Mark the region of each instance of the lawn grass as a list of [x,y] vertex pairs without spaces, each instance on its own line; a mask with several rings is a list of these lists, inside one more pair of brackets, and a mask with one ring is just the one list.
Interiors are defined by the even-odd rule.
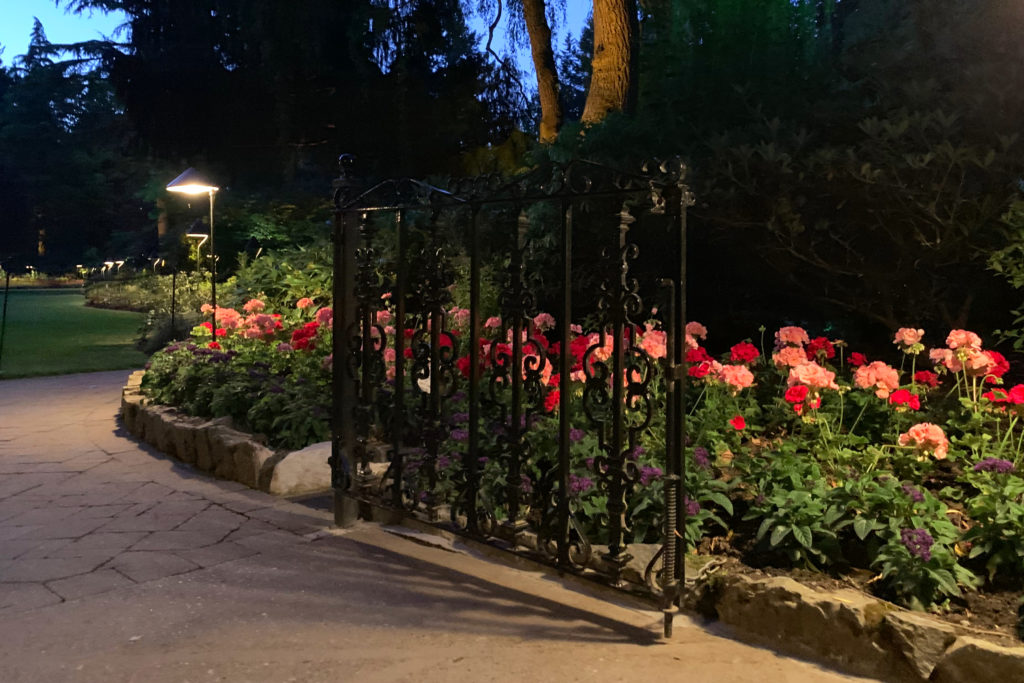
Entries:
[[[143,314],[121,311],[87,308],[81,290],[20,290],[10,289],[5,334],[0,365],[0,378],[7,378],[134,368],[141,367],[146,361],[146,356],[134,348],[133,343],[143,319]],[[0,308],[3,304],[3,290],[0,282]]]

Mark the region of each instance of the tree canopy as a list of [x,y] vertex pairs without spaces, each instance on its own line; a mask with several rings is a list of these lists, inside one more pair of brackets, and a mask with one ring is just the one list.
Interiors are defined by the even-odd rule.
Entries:
[[[647,155],[680,155],[689,163],[698,202],[692,211],[691,309],[709,319],[723,310],[779,318],[800,307],[808,318],[892,326],[914,320],[952,325],[994,318],[1005,307],[1006,286],[985,267],[993,253],[1014,254],[1024,165],[1018,127],[1024,116],[1024,10],[1001,0],[691,0],[594,0],[592,21],[576,40],[552,44],[564,5],[554,0],[194,0],[68,0],[60,3],[74,11],[123,11],[128,21],[120,40],[50,46],[40,25],[28,53],[0,71],[0,208],[8,219],[0,251],[70,255],[102,246],[114,235],[139,233],[138,245],[153,244],[154,203],[165,179],[189,165],[207,166],[233,190],[224,200],[255,216],[301,215],[299,196],[324,198],[339,153],[354,153],[366,178],[513,170],[550,157],[582,156],[629,168]],[[487,23],[508,16],[539,67],[532,79],[470,29]],[[235,243],[243,240],[264,218],[239,219]]]

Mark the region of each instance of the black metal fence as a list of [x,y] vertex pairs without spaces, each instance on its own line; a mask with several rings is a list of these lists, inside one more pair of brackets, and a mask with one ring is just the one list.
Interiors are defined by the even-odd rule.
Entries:
[[685,215],[690,199],[682,163],[648,163],[639,174],[622,173],[587,162],[548,166],[507,183],[490,176],[455,182],[443,189],[413,180],[386,181],[362,192],[346,174],[337,182],[334,245],[334,424],[331,462],[337,524],[350,524],[371,503],[395,508],[474,537],[542,558],[567,571],[601,575],[619,584],[635,559],[630,544],[644,545],[648,584],[662,598],[668,634],[683,578],[682,541],[686,509],[683,485],[685,310]]

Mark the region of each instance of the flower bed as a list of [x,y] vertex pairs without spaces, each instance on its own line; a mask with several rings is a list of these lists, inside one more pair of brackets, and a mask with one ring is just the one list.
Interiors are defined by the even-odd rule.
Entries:
[[[756,566],[796,567],[868,577],[862,584],[880,596],[911,607],[966,610],[974,590],[1019,595],[1024,546],[1024,480],[1019,475],[1022,460],[1024,385],[1001,386],[1010,365],[971,331],[953,330],[928,351],[924,331],[907,327],[896,331],[892,358],[870,359],[838,340],[810,336],[798,326],[738,342],[716,357],[705,346],[709,331],[696,322],[686,325],[689,385],[687,401],[686,541],[694,550],[731,553]],[[331,311],[305,298],[285,314],[264,313],[262,302],[252,299],[241,311],[219,309],[217,330],[204,323],[190,341],[168,347],[154,356],[142,386],[151,399],[203,416],[230,415],[237,424],[268,435],[275,445],[298,448],[328,435]],[[627,330],[626,345],[637,362],[627,366],[625,382],[643,382],[649,404],[630,406],[627,416],[639,436],[627,454],[629,541],[656,542],[663,521],[664,410],[648,410],[664,401],[659,375],[641,376],[665,358],[666,335],[653,320]],[[606,542],[606,493],[598,482],[609,461],[593,429],[593,406],[585,406],[584,387],[602,373],[594,371],[613,353],[610,334],[574,327],[571,345],[571,497],[575,521],[593,543]],[[541,313],[523,335],[523,374],[528,380],[522,421],[529,453],[519,467],[525,519],[535,490],[543,487],[558,440],[559,378],[555,370],[562,349],[553,341],[558,321]],[[429,470],[437,503],[453,501],[468,444],[468,413],[465,390],[449,394],[442,415],[449,429],[434,461],[415,447],[406,459],[405,484],[421,491]],[[484,407],[480,442],[481,498],[492,503],[499,520],[508,489],[506,464],[487,454],[500,452],[505,417]],[[485,322],[480,357],[487,391],[508,392],[512,334],[498,317]],[[464,382],[469,375],[468,310],[450,309],[440,343],[454,354]],[[385,379],[394,373],[393,317],[384,300],[373,334],[386,337],[381,354]],[[382,411],[393,387],[385,381],[378,392]],[[407,400],[421,390],[413,381]],[[419,331],[402,330],[411,340]]]

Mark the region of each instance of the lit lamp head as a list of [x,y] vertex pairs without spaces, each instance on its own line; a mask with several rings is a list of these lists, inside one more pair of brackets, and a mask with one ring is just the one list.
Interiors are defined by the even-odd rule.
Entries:
[[168,191],[189,195],[193,195],[214,194],[221,188],[211,183],[195,169],[190,167],[165,186]]

